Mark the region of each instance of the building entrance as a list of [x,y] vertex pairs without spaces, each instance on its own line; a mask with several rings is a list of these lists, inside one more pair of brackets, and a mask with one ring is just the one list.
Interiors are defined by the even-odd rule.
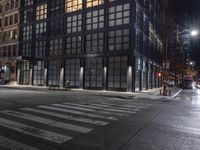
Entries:
[[88,89],[103,89],[103,63],[102,58],[86,58],[85,63],[85,88]]

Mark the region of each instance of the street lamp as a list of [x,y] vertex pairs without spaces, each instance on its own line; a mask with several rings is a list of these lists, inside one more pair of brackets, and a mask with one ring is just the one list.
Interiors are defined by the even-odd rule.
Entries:
[[198,35],[199,31],[197,30],[192,30],[191,32],[191,36],[195,37],[196,36]]

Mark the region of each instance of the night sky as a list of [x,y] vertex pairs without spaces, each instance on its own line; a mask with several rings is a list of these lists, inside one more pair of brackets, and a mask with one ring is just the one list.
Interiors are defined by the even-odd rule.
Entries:
[[[170,2],[170,7],[171,9],[174,13],[176,17],[176,20],[179,25],[184,26],[185,22],[186,19],[188,23],[190,29],[198,29],[200,33],[200,0],[169,0]],[[199,36],[192,39],[192,59],[196,60],[197,61],[197,65],[200,66],[200,34]],[[184,16],[188,15],[187,16],[187,17]]]

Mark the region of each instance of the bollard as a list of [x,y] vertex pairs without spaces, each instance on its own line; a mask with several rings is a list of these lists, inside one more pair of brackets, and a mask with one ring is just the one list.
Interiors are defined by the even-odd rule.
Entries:
[[171,90],[169,90],[169,96],[171,96]]
[[162,95],[162,90],[160,88],[160,95]]

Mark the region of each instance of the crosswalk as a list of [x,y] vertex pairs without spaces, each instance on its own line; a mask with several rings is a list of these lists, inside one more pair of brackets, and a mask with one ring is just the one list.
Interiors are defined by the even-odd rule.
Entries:
[[[23,107],[13,110],[6,110],[0,111],[0,128],[4,128],[12,132],[16,132],[22,135],[26,135],[30,141],[34,139],[46,143],[59,145],[69,141],[75,139],[77,135],[81,136],[81,135],[89,133],[93,131],[97,126],[102,127],[112,123],[116,122],[124,117],[127,117],[145,109],[146,109],[152,105],[140,103],[131,103],[133,102],[122,104],[115,104],[103,102],[101,103],[88,103],[80,102],[76,103],[66,102],[65,103],[45,105],[42,105],[34,107]],[[1,135],[0,131],[0,149],[19,150],[40,150],[40,146],[31,146],[30,144],[24,143],[6,135]]]
[[183,96],[177,96],[173,99],[176,101],[185,101],[186,100],[187,101],[192,100],[192,97],[187,96],[181,97]]

